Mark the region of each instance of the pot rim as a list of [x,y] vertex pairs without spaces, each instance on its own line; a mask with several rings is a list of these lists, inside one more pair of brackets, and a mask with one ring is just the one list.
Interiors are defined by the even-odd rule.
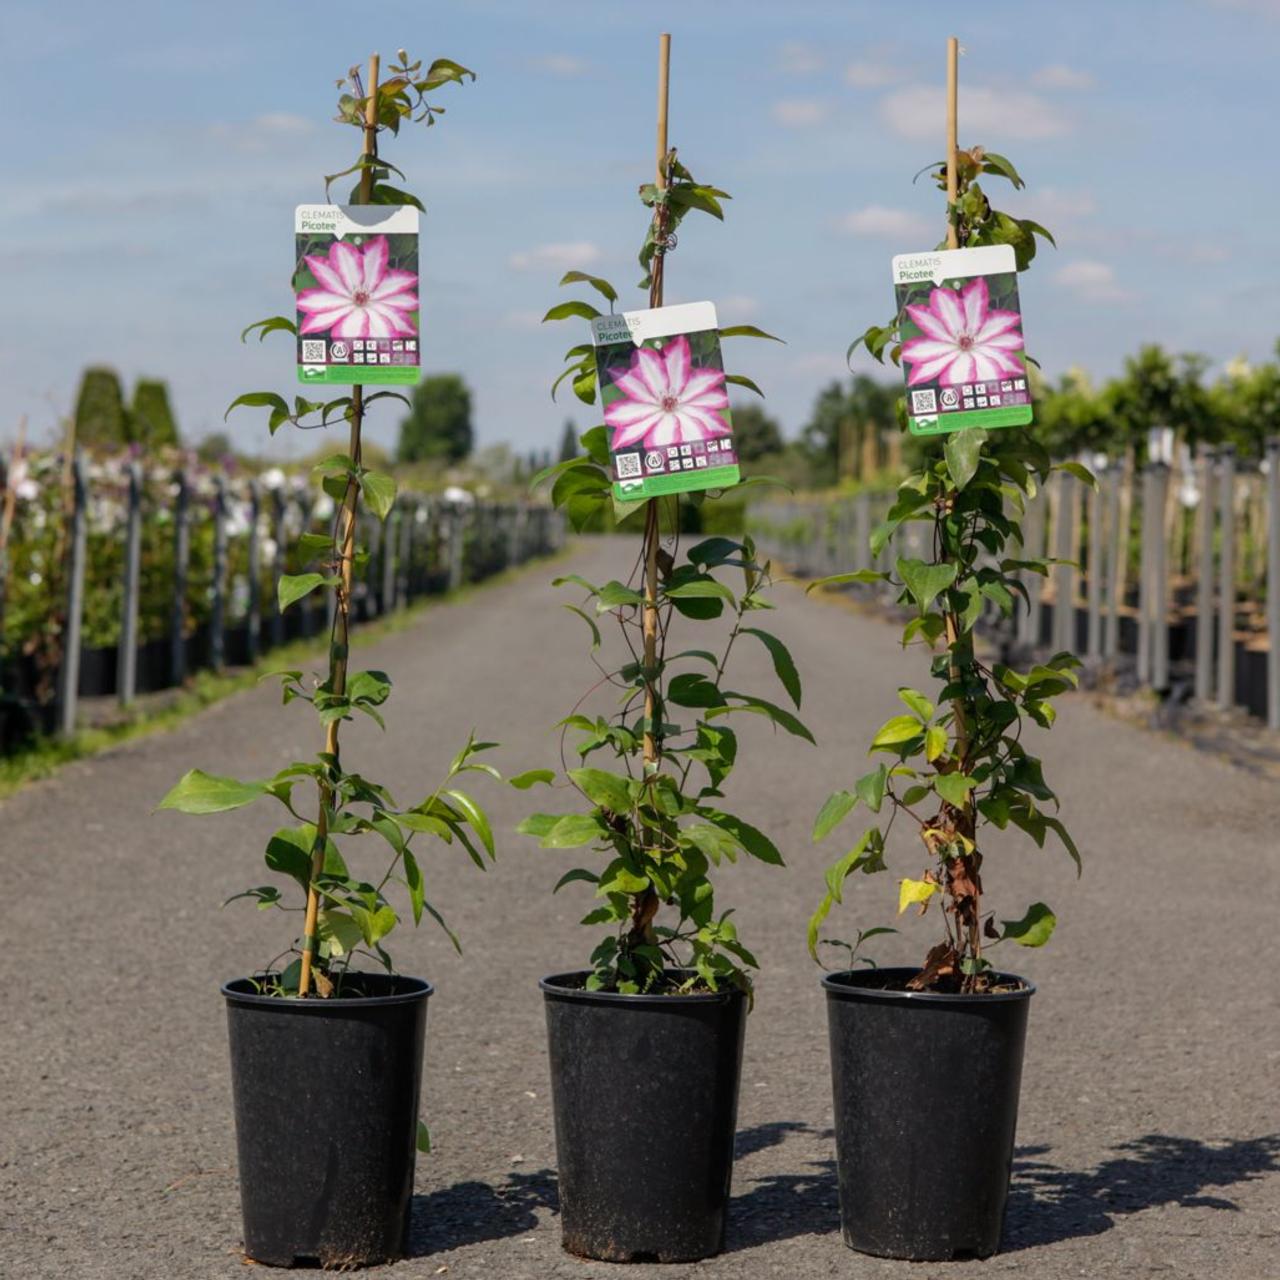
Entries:
[[1021,984],[1017,991],[973,993],[954,993],[894,990],[863,986],[840,979],[856,978],[872,974],[913,977],[919,970],[913,967],[893,966],[873,969],[847,969],[824,974],[820,981],[829,999],[859,1000],[863,999],[947,1005],[1019,1001],[1027,1000],[1037,991],[1036,984],[1020,975],[995,971],[992,976]]
[[324,999],[304,1000],[263,994],[250,990],[238,989],[239,984],[247,984],[253,980],[247,976],[229,980],[220,986],[220,992],[229,1003],[272,1008],[276,1010],[321,1013],[327,1010],[348,1010],[411,1003],[429,998],[434,992],[434,986],[426,980],[406,975],[381,973],[370,971],[354,971],[353,976],[390,977],[403,984],[412,984],[409,989],[386,995],[351,997],[332,997]]
[[[717,992],[659,993],[645,993],[627,994],[615,992],[590,991],[580,986],[563,985],[566,979],[582,978],[593,972],[587,969],[554,972],[539,979],[539,987],[545,997],[593,1002],[632,1005],[661,1005],[668,1008],[674,1004],[726,1002],[735,998],[745,999],[747,994],[739,988],[727,986]],[[690,971],[676,970],[677,974]]]

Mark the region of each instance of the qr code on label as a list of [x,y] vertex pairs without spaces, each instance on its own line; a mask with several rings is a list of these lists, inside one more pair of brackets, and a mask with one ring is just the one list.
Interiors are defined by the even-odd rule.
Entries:
[[912,392],[912,413],[917,414],[931,414],[937,412],[936,394],[932,389],[927,390],[917,390]]
[[326,342],[322,339],[304,339],[301,344],[302,348],[302,359],[304,363],[326,363]]
[[618,479],[625,479],[638,478],[642,476],[641,457],[639,453],[625,453],[616,455],[615,460],[616,471]]

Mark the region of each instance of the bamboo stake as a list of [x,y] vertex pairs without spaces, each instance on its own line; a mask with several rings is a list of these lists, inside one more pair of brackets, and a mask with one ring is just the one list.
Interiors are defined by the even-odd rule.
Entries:
[[[340,579],[330,638],[330,684],[333,695],[343,695],[347,677],[349,616],[355,553],[356,515],[359,487],[355,474],[349,475],[335,530],[341,538]],[[327,838],[328,812],[333,800],[332,788],[322,782],[315,844],[312,853],[298,991],[300,998],[307,996],[311,985],[312,958],[317,947],[319,897],[316,882],[323,871]],[[365,115],[363,155],[369,159],[377,156],[377,104],[380,58],[376,52],[370,56],[368,93]],[[361,463],[361,431],[364,408],[362,386],[353,384],[348,455],[357,469]],[[339,755],[339,719],[335,719],[327,726],[325,752],[336,761]],[[367,165],[361,170],[359,203],[368,204],[372,194],[373,168]]]
[[[657,719],[658,703],[656,692],[659,632],[657,599],[660,528],[658,499],[651,498],[646,502],[643,551],[644,575],[642,618],[644,676],[645,680],[643,752],[645,778],[656,776],[661,758],[660,737],[652,731]],[[667,187],[670,35],[662,32],[659,43],[655,184],[660,192]],[[654,204],[655,234],[658,242],[652,262],[649,304],[651,308],[662,307],[664,288],[664,244],[666,212],[662,204]],[[652,923],[660,904],[656,893],[650,886],[632,904],[630,937],[637,943],[652,942]]]
[[958,177],[957,168],[958,146],[958,63],[959,47],[958,38],[948,37],[947,46],[947,180],[948,224],[947,241],[949,250],[959,248],[958,231],[958,217],[954,209],[958,196]]
[[[643,745],[646,772],[656,768],[660,754],[657,738],[652,731],[657,708],[654,686],[658,636],[657,591],[658,576],[659,526],[658,501],[652,498],[645,505],[645,580],[643,614],[643,644],[646,675],[645,711],[646,727]],[[667,172],[670,35],[664,32],[660,35],[659,50],[655,183],[659,191],[665,190]],[[660,245],[657,252],[650,292],[649,306],[654,308],[663,306],[665,256]],[[662,213],[659,205],[654,214],[660,221],[658,231],[662,231]]]

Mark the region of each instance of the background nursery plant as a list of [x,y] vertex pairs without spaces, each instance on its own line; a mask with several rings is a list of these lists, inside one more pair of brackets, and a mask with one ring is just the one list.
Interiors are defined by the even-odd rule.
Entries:
[[[1055,811],[1058,803],[1037,759],[1022,742],[1025,723],[1051,728],[1055,698],[1076,685],[1077,658],[1064,651],[1024,672],[978,653],[974,629],[990,608],[1009,618],[1026,591],[1015,575],[1021,570],[1046,575],[1052,559],[1020,557],[1021,520],[1026,503],[1058,468],[1092,484],[1091,475],[1076,462],[1053,465],[1045,449],[1025,431],[972,428],[952,432],[927,448],[923,463],[900,486],[887,519],[871,535],[872,554],[879,555],[903,525],[917,520],[932,526],[931,558],[897,557],[892,574],[867,571],[835,575],[818,583],[886,581],[901,589],[900,602],[916,613],[903,630],[903,645],[926,649],[937,688],[932,697],[912,687],[898,690],[906,710],[880,726],[869,750],[885,757],[875,768],[826,800],[814,824],[813,839],[822,840],[862,804],[874,818],[854,846],[826,871],[827,890],[809,924],[808,945],[816,960],[822,926],[854,873],[884,872],[890,832],[901,818],[924,847],[919,874],[899,879],[899,915],[914,905],[923,916],[937,898],[943,935],[907,989],[975,993],[993,987],[990,948],[1004,941],[1040,947],[1055,929],[1055,915],[1045,903],[1034,902],[1017,918],[998,922],[984,902],[982,832],[987,826],[1020,828],[1041,847],[1051,833],[1080,867],[1079,851]],[[948,236],[939,249],[1011,244],[1019,272],[1030,266],[1044,227],[993,208],[980,182],[989,177],[1025,185],[1011,161],[976,146],[932,168],[932,177],[947,194]],[[911,358],[907,307],[885,325],[870,327],[850,348],[863,344],[877,360]],[[954,330],[929,336],[946,339],[950,359],[969,359],[985,350],[988,314],[963,316]],[[998,369],[1027,358],[1000,345],[992,348]]]
[[[327,671],[322,677],[296,669],[270,673],[281,681],[284,703],[310,703],[323,733],[323,746],[314,759],[295,762],[268,779],[243,781],[192,770],[167,794],[159,807],[200,814],[236,809],[268,796],[282,805],[292,821],[273,835],[264,854],[267,867],[301,889],[304,905],[294,906],[276,885],[252,888],[237,896],[255,900],[260,908],[303,916],[300,933],[260,976],[261,991],[286,997],[364,995],[349,966],[360,954],[393,971],[386,943],[401,914],[388,897],[393,885],[402,889],[415,925],[427,912],[458,942],[426,895],[424,876],[412,843],[420,835],[460,845],[481,869],[494,854],[493,835],[483,810],[454,781],[465,772],[497,773],[475,757],[495,744],[469,740],[448,766],[443,782],[418,802],[400,806],[385,787],[349,767],[341,752],[340,727],[359,713],[385,728],[381,712],[392,685],[385,672],[348,670],[348,628],[354,575],[364,569],[369,553],[355,541],[360,500],[381,519],[389,514],[397,498],[394,478],[362,465],[361,430],[371,404],[389,398],[409,403],[400,393],[352,387],[348,393],[322,402],[258,391],[239,396],[230,406],[266,407],[271,433],[287,422],[306,430],[345,420],[350,431],[348,452],[324,459],[314,477],[338,505],[330,534],[302,534],[298,553],[308,571],[280,577],[279,604],[281,611],[319,589],[334,593]],[[401,50],[387,80],[378,83],[378,59],[372,60],[367,93],[357,67],[341,82],[337,121],[363,133],[363,149],[351,167],[325,179],[326,194],[338,177],[359,174],[349,198],[352,204],[423,206],[415,195],[387,183],[397,169],[378,153],[378,135],[412,122],[432,125],[443,110],[427,98],[434,90],[475,75],[450,59],[436,59],[425,72]],[[356,836],[386,846],[386,865],[368,876],[350,870],[345,853]],[[344,301],[343,324],[356,323],[366,308],[375,324],[379,294],[375,288]],[[241,336],[283,331],[297,339],[297,324],[286,316],[274,316],[249,326]],[[365,236],[366,256],[377,251],[380,236]],[[308,265],[299,261],[297,274],[313,284]],[[401,307],[392,317],[402,331]]]
[[[738,936],[731,910],[716,909],[711,868],[744,854],[781,866],[782,856],[765,833],[722,808],[723,787],[736,761],[739,742],[727,719],[740,711],[761,715],[788,733],[813,741],[808,730],[789,708],[731,686],[727,666],[741,636],[766,646],[787,698],[799,708],[801,684],[788,648],[774,634],[752,624],[753,615],[768,608],[769,565],[758,563],[751,538],[709,537],[682,553],[676,533],[661,547],[661,526],[678,530],[678,495],[625,504],[612,498],[608,428],[600,424],[580,438],[585,455],[545,470],[534,483],[554,477],[552,498],[579,530],[612,502],[620,520],[642,511],[645,535],[629,579],[593,584],[574,574],[555,582],[586,590],[584,603],[567,605],[590,629],[592,660],[601,675],[585,698],[605,686],[618,695],[614,714],[590,716],[576,708],[561,724],[581,764],[565,770],[565,779],[585,803],[585,810],[534,814],[519,827],[547,848],[588,848],[605,861],[567,871],[555,888],[579,880],[593,885],[600,902],[582,921],[610,930],[592,953],[587,989],[624,993],[719,990],[724,983],[747,990],[755,958]],[[640,201],[654,212],[639,255],[650,307],[662,305],[664,263],[683,217],[693,209],[721,218],[725,192],[695,180],[672,151],[660,144],[661,181],[640,187]],[[693,388],[670,386],[664,409],[678,418],[700,392],[727,408],[726,382],[759,390],[745,375],[720,374]],[[589,343],[572,347],[554,389],[567,377],[583,403],[597,403],[595,349]],[[544,319],[594,318],[602,314],[587,301],[574,300],[552,307]],[[706,646],[675,649],[675,632],[686,622],[708,624]],[[619,295],[608,281],[571,270],[560,284],[586,283],[614,307]],[[600,619],[616,622],[622,662],[603,660]],[[751,325],[721,328],[720,336],[770,337]],[[536,771],[515,780],[518,786],[553,779],[551,771]],[[695,504],[715,494],[687,494]]]

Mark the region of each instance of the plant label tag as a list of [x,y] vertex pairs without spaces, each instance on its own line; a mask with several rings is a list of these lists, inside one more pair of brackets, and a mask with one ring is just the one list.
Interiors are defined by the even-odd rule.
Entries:
[[1009,244],[896,255],[892,261],[902,351],[901,358],[908,394],[908,424],[912,434],[928,436],[975,427],[998,428],[1031,424],[1033,413],[1024,348],[1014,249]]
[[300,383],[413,385],[418,380],[420,359],[419,322],[419,245],[418,212],[414,207],[373,205],[299,205],[295,215],[295,289],[297,321],[297,373]]
[[620,502],[632,502],[663,495],[726,488],[741,480],[732,427],[715,305],[709,301],[601,316],[591,321],[598,381],[610,448],[614,497]]

